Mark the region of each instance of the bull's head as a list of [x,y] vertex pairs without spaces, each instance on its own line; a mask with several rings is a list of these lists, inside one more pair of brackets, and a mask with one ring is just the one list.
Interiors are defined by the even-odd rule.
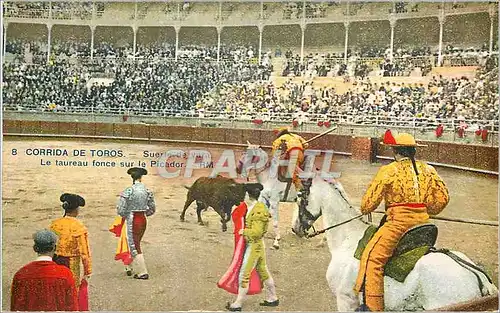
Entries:
[[218,213],[221,215],[222,230],[223,232],[227,231],[226,223],[230,221],[231,217],[232,207],[239,204],[245,200],[245,195],[248,190],[252,190],[259,189],[259,191],[263,191],[263,185],[259,183],[232,183],[227,186],[228,190],[227,191],[227,198],[226,196],[227,201],[223,208],[222,212]]
[[263,185],[259,183],[233,183],[228,186],[228,189],[229,197],[235,201],[235,205],[239,204],[240,203],[245,200],[245,196],[247,191],[250,190],[259,189],[259,191],[263,191]]

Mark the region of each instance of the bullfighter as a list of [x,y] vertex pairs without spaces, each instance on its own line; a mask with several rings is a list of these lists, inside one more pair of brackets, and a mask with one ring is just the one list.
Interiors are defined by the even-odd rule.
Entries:
[[65,212],[63,217],[57,219],[50,224],[50,229],[59,237],[53,261],[58,264],[66,266],[72,271],[75,281],[75,285],[78,291],[81,281],[80,263],[83,264],[84,279],[88,281],[92,272],[92,264],[90,248],[87,229],[81,221],[77,219],[79,212],[79,208],[85,206],[85,201],[83,197],[75,194],[64,193],[59,197]]
[[[286,145],[286,151],[281,151],[280,159],[282,158],[296,164],[293,174],[292,181],[297,192],[301,191],[303,188],[299,174],[303,165],[304,159],[304,150],[307,149],[308,145],[302,137],[296,134],[290,132],[289,128],[284,127],[274,130],[274,132],[277,136],[272,145],[271,159],[273,158],[277,150],[285,148],[283,145]],[[270,211],[273,218],[273,229],[276,237],[272,248],[279,249],[280,234],[278,222],[279,220],[279,208],[271,206]],[[284,177],[287,170],[286,167],[279,167],[279,175]]]
[[[147,217],[152,216],[156,211],[156,207],[153,192],[146,188],[142,181],[142,176],[147,175],[147,169],[134,167],[128,170],[127,174],[131,175],[133,181],[133,185],[127,188],[121,193],[117,209],[117,214],[123,218],[126,229],[126,237],[128,244],[128,249],[133,259],[132,265],[135,269],[136,274],[132,277],[136,279],[142,279],[147,280],[149,277],[141,247],[141,240],[146,230],[147,222]],[[133,269],[131,267],[126,269],[128,276],[131,276]]]
[[261,280],[266,288],[266,300],[260,303],[261,306],[275,307],[279,305],[279,300],[277,297],[274,281],[267,267],[265,248],[263,237],[267,232],[268,224],[271,217],[269,212],[264,204],[258,200],[262,188],[251,188],[247,190],[247,196],[245,200],[248,209],[247,210],[244,229],[240,229],[238,233],[244,236],[247,243],[241,268],[239,274],[239,282],[238,295],[236,300],[233,304],[227,303],[226,308],[230,311],[241,311],[243,301],[248,292],[251,273],[255,269],[259,275]]
[[354,290],[358,293],[364,288],[365,306],[360,307],[358,311],[384,311],[384,267],[404,233],[414,226],[428,222],[430,215],[437,215],[445,208],[449,201],[448,189],[433,167],[423,162],[415,160],[416,148],[423,145],[417,144],[413,136],[402,132],[394,137],[388,129],[381,144],[393,147],[395,161],[380,168],[362,199],[361,212],[367,214],[375,210],[383,199],[386,207],[385,221],[367,245],[362,256],[359,271]]
[[[285,160],[292,162],[296,160],[296,167],[292,176],[292,180],[297,191],[302,190],[302,184],[300,179],[298,175],[300,170],[299,169],[303,166],[304,158],[304,150],[307,149],[308,145],[304,139],[300,136],[296,134],[291,132],[287,127],[282,127],[274,131],[277,137],[273,142],[272,147],[271,157],[274,157],[276,151],[282,148],[282,144],[286,144],[286,151],[281,151],[281,154]],[[287,169],[284,166],[283,169]]]

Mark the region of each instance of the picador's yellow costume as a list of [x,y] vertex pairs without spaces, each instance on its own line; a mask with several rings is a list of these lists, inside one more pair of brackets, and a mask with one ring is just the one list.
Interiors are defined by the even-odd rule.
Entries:
[[385,201],[386,215],[386,221],[379,229],[368,244],[362,255],[359,272],[354,290],[360,292],[364,288],[365,303],[371,311],[384,311],[384,267],[393,253],[399,241],[405,232],[414,226],[428,222],[429,216],[438,214],[448,205],[449,197],[447,187],[434,168],[420,161],[415,161],[414,156],[418,145],[410,134],[399,134],[393,137],[391,133],[387,131],[382,144],[392,146],[396,155],[396,161],[379,169],[362,200],[361,208],[362,214],[367,214],[375,210],[383,200]]
[[[285,159],[294,162],[296,158],[296,167],[293,173],[292,180],[297,190],[301,190],[302,186],[300,179],[298,175],[304,161],[304,152],[308,145],[304,139],[300,136],[296,134],[290,132],[288,128],[285,127],[275,130],[275,134],[277,134],[277,139],[275,139],[272,145],[272,151],[271,155],[274,157],[275,152],[281,148],[283,144],[286,144],[286,151],[281,151],[281,155],[280,159]],[[280,175],[285,176],[286,171],[288,167],[280,167]]]

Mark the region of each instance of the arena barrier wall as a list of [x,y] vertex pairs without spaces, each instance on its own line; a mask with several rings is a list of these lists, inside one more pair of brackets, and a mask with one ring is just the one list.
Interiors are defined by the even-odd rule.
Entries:
[[[159,125],[112,123],[95,123],[7,120],[3,120],[3,133],[7,136],[27,136],[54,137],[118,139],[171,142],[245,147],[248,140],[251,144],[258,144],[268,149],[275,138],[274,132],[267,129],[244,129]],[[484,146],[443,142],[418,141],[428,146],[417,149],[417,158],[426,161],[430,164],[498,175],[498,147]],[[349,156],[356,160],[375,162],[376,160],[391,159],[392,155],[390,148],[380,145],[380,138],[333,134],[329,134],[310,143],[310,149],[327,150],[333,150],[336,154]],[[297,132],[306,139],[311,138],[318,133]]]

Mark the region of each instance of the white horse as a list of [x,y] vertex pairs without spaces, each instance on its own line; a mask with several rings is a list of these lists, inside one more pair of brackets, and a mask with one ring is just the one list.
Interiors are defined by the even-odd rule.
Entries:
[[[385,310],[390,311],[421,310],[431,310],[488,295],[494,295],[498,293],[497,287],[491,283],[483,273],[475,271],[482,281],[483,288],[480,290],[478,279],[472,271],[463,267],[443,253],[429,253],[420,259],[402,284],[397,281],[385,275]],[[353,256],[357,245],[368,225],[359,218],[330,230],[326,232],[327,242],[332,258],[327,270],[326,277],[328,284],[336,298],[337,311],[353,311],[360,306],[360,298],[353,290],[361,262]],[[356,217],[361,213],[349,204],[347,195],[340,184],[332,185],[316,177],[311,186],[308,205],[302,212],[295,210],[293,220],[293,230],[298,236],[303,237],[308,229],[320,215],[323,215],[323,223],[329,227]],[[452,252],[461,258],[473,264],[468,257],[459,252]]]
[[[297,198],[297,190],[292,182],[287,196],[285,200],[285,194],[287,183],[279,180],[277,174],[273,174],[273,167],[277,166],[278,161],[270,156],[266,160],[270,159],[270,167],[254,168],[245,170],[248,177],[253,173],[253,178],[263,185],[263,189],[259,198],[259,201],[264,203],[268,207],[273,219],[273,227],[275,238],[273,244],[274,249],[279,249],[279,242],[281,238],[279,230],[279,203],[283,201],[286,202],[294,202]],[[246,152],[239,161],[237,168],[238,172],[242,173],[243,165],[251,163],[245,163],[246,154],[263,158],[263,156],[268,154],[259,146],[249,144]]]

